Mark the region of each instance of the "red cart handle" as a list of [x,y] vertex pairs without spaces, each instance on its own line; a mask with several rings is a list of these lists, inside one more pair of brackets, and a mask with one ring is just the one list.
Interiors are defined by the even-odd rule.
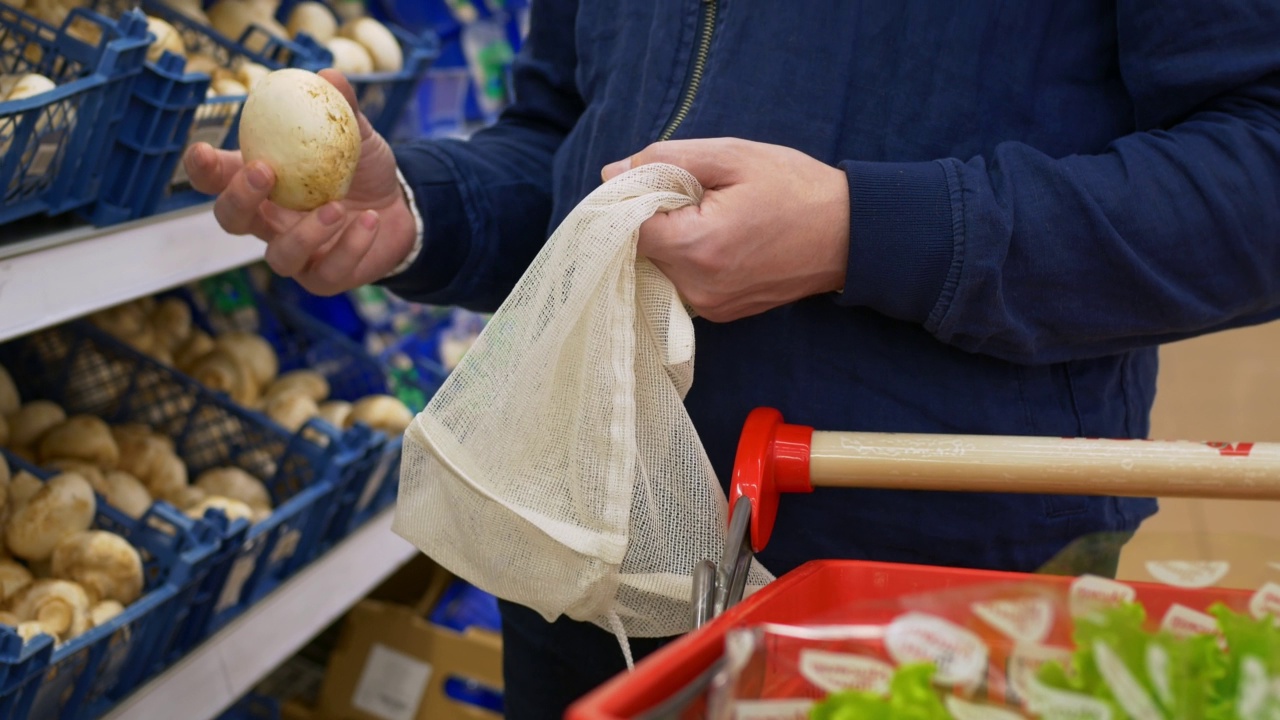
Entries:
[[772,535],[780,493],[810,492],[816,487],[879,488],[960,492],[1000,492],[1081,495],[1188,497],[1280,500],[1280,444],[925,434],[814,431],[811,427],[785,424],[780,411],[762,407],[749,414],[738,447],[729,500],[731,510],[741,496],[751,501],[751,543],[756,552],[763,549]]
[[780,493],[809,493],[814,489],[810,481],[810,462],[813,427],[785,424],[782,415],[776,408],[757,408],[750,413],[741,434],[736,456],[729,501],[730,516],[738,498],[744,496],[750,500],[752,508],[750,522],[751,544],[758,552],[768,543],[776,518]]

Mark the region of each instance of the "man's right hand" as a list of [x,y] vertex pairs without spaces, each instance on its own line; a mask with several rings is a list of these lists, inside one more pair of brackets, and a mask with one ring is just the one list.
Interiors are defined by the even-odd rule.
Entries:
[[342,93],[358,116],[362,141],[359,163],[347,197],[308,212],[291,211],[266,199],[276,180],[271,169],[259,161],[245,168],[240,152],[217,150],[205,143],[194,144],[182,159],[195,189],[217,196],[213,212],[220,225],[232,235],[255,235],[266,242],[265,260],[275,273],[295,279],[308,290],[319,295],[332,295],[376,281],[390,273],[411,253],[418,232],[411,211],[397,178],[395,159],[387,142],[373,130],[367,118],[359,111],[353,89],[341,74],[328,69],[319,73]]

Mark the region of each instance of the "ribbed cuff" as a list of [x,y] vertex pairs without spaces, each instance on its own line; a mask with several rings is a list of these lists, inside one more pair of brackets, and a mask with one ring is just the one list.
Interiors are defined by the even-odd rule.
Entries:
[[415,235],[414,243],[409,254],[389,273],[383,278],[389,278],[403,272],[413,265],[421,253],[425,231],[425,226],[412,189],[401,170],[397,168],[396,173],[398,182],[404,195],[414,221]]
[[890,317],[925,324],[938,301],[952,265],[955,247],[951,193],[943,164],[938,162],[890,163],[847,161],[840,164],[848,178],[851,204],[849,265],[844,290],[834,300],[841,305],[869,307]]
[[397,166],[403,173],[401,177],[407,194],[411,201],[420,236],[414,251],[417,256],[377,283],[400,296],[408,298],[430,294],[448,286],[458,274],[467,257],[471,232],[457,181],[449,167],[423,144],[415,143],[393,147]]

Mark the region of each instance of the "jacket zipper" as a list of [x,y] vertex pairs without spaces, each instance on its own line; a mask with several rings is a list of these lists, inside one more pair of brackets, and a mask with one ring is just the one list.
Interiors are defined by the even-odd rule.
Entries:
[[698,43],[688,78],[679,103],[659,137],[659,141],[668,141],[688,115],[698,91],[704,72],[710,49],[711,41],[716,22],[718,0],[702,0],[703,10],[698,26]]

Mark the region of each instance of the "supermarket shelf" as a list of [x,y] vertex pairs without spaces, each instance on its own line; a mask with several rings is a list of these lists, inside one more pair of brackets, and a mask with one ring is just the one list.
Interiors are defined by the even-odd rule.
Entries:
[[208,205],[106,229],[71,227],[28,237],[7,236],[0,252],[0,341],[26,334],[97,310],[260,260],[265,246],[255,238],[230,236],[219,228]]
[[152,720],[174,716],[175,708],[182,708],[182,717],[191,720],[215,718],[417,553],[414,547],[390,531],[393,508],[389,508],[254,606],[241,617],[210,638],[172,668],[139,689],[106,717],[112,720]]

